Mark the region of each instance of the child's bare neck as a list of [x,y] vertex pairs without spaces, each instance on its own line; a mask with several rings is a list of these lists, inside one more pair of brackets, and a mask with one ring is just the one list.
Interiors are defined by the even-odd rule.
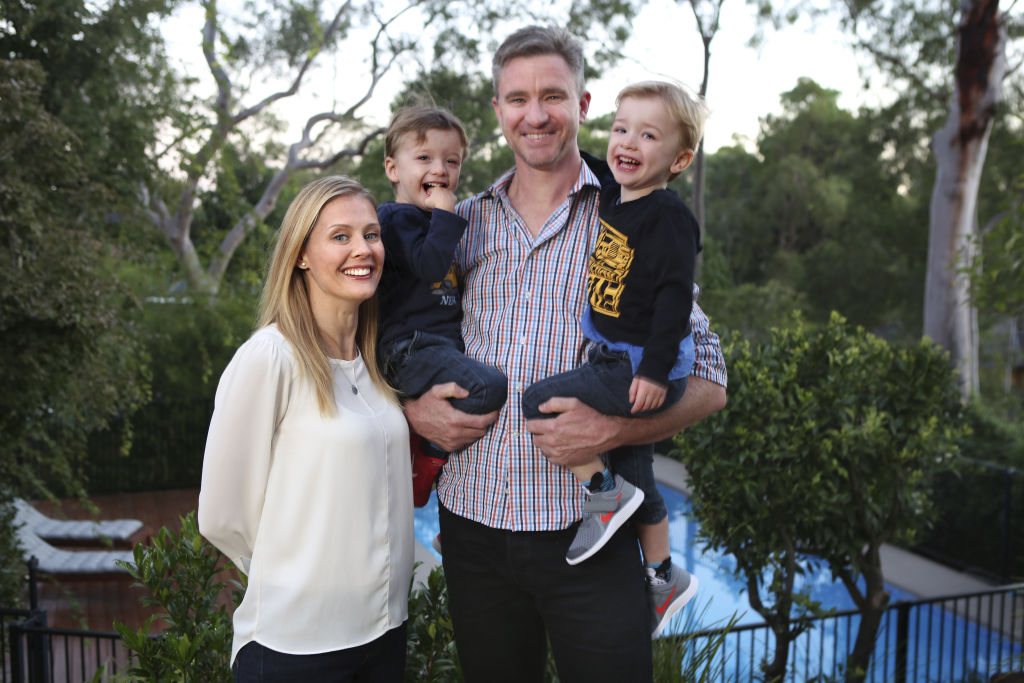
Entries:
[[625,187],[621,187],[620,198],[621,202],[627,202],[636,200],[647,196],[660,189],[666,189],[667,185],[667,182],[658,186],[652,186],[643,188],[636,190],[632,190]]

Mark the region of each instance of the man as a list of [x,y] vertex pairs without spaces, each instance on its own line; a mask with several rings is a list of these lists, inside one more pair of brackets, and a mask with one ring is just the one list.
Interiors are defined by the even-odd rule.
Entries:
[[408,420],[421,436],[452,453],[438,486],[443,554],[457,644],[467,681],[542,681],[548,641],[562,681],[643,681],[651,679],[650,621],[636,536],[629,526],[619,531],[598,555],[575,567],[567,564],[564,556],[581,515],[582,491],[566,467],[622,445],[659,442],[725,405],[725,370],[715,336],[708,331],[706,318],[695,305],[693,323],[697,358],[684,399],[666,411],[646,418],[605,417],[574,399],[553,398],[541,407],[559,417],[524,422],[519,399],[522,390],[538,379],[573,367],[582,338],[578,323],[585,304],[586,267],[598,230],[598,180],[580,160],[577,132],[589,109],[590,95],[584,88],[582,46],[565,30],[533,26],[516,31],[494,55],[495,112],[517,164],[489,189],[457,207],[469,224],[456,257],[465,281],[463,334],[468,355],[503,370],[509,378],[509,400],[500,412],[477,417],[456,411],[446,400],[466,393],[454,384],[440,385],[405,406]]

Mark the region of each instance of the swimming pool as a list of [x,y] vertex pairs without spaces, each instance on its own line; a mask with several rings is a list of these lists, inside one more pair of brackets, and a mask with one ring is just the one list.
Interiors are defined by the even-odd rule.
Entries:
[[[697,533],[696,521],[690,516],[690,506],[686,495],[669,487],[659,485],[669,510],[670,542],[675,562],[698,577],[701,618],[697,625],[702,629],[724,625],[734,614],[740,616],[737,625],[763,623],[761,617],[751,609],[745,595],[745,583],[733,576],[735,561],[731,555],[702,551],[696,543]],[[811,583],[811,597],[826,607],[835,607],[840,610],[853,609],[853,603],[842,583],[833,582],[826,569],[808,577],[798,577],[798,581]],[[439,532],[436,493],[432,493],[426,506],[416,509],[415,537],[440,560],[440,556],[432,549],[431,540]],[[900,599],[912,600],[917,598],[909,593],[890,587],[893,601]]]
[[[690,512],[687,495],[660,484],[669,512],[670,542],[675,562],[697,576],[699,583],[697,597],[673,620],[666,633],[688,633],[723,627],[735,614],[737,626],[760,624],[764,621],[747,603],[745,581],[734,576],[735,562],[731,555],[702,551],[697,542],[698,527]],[[1009,651],[1019,656],[1022,651],[1021,643],[1008,643],[1000,636],[940,606],[927,614],[927,624],[921,624],[920,629],[928,637],[918,639],[907,680],[920,682],[964,680],[964,676],[952,674],[972,668],[993,673],[1004,663],[1005,655],[991,653],[991,642],[996,641],[996,653]],[[791,666],[804,663],[804,671],[825,672],[831,671],[837,638],[840,651],[851,647],[859,620],[854,616],[846,626],[852,633],[840,632],[834,624],[803,635],[795,644],[791,656]],[[724,680],[746,681],[756,676],[756,664],[771,650],[773,638],[764,631],[757,631],[749,639],[727,641],[723,658],[729,662]],[[808,585],[810,598],[840,611],[855,609],[852,600],[841,582],[833,581],[826,567],[797,578],[797,589]],[[427,506],[416,509],[416,539],[439,558],[430,545],[438,530],[436,494],[432,494]],[[918,596],[888,585],[891,603],[917,600]],[[895,640],[895,628],[882,624],[876,650]],[[869,681],[886,681],[894,679],[892,665],[870,672]],[[963,634],[963,645],[939,646],[953,632]],[[734,669],[731,660],[737,649],[744,652]],[[810,679],[809,675],[791,680]]]

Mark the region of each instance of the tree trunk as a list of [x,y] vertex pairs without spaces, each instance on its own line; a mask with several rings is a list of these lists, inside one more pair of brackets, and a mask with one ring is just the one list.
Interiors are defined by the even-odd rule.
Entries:
[[977,195],[995,110],[1001,96],[1001,83],[1005,70],[1005,35],[998,9],[998,0],[962,0],[955,70],[955,94],[945,126],[934,135],[932,142],[937,168],[930,209],[929,245],[925,289],[924,334],[948,350],[959,377],[961,392],[965,399],[978,390],[978,334],[977,311],[969,299],[966,269],[971,263],[977,230],[976,211]]
[[864,604],[860,606],[860,623],[853,648],[847,660],[846,683],[862,683],[865,679],[868,666],[875,647],[880,625],[889,602],[890,594],[885,588],[881,565],[879,546],[872,545],[865,550],[860,567],[865,581]]
[[792,553],[786,553],[783,560],[783,566],[774,568],[772,585],[781,584],[781,587],[771,590],[775,603],[771,609],[767,608],[761,600],[758,579],[758,575],[746,572],[747,580],[748,599],[751,606],[764,620],[775,636],[775,643],[772,660],[762,662],[761,666],[764,679],[767,683],[774,683],[784,680],[787,668],[790,645],[795,636],[789,625],[792,603],[792,596],[795,576],[797,571],[796,562]]

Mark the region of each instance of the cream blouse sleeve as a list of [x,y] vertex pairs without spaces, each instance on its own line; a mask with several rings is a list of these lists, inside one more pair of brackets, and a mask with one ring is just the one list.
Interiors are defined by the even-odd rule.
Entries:
[[198,523],[201,534],[247,574],[261,517],[268,478],[272,463],[274,434],[286,407],[292,378],[290,356],[282,345],[288,343],[265,328],[255,334],[239,348],[222,375],[218,387],[205,450],[198,510]]

